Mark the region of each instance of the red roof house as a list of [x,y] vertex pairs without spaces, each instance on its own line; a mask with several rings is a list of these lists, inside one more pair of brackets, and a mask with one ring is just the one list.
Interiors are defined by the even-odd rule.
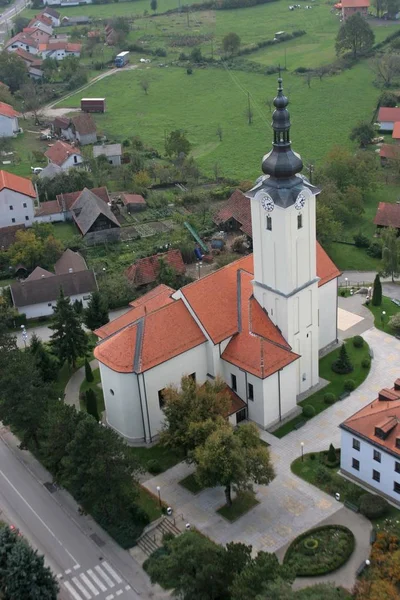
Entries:
[[380,131],[393,131],[395,123],[400,121],[400,108],[394,107],[380,107],[378,114],[378,119],[377,119],[380,124]]
[[217,225],[229,230],[240,230],[251,238],[252,234],[251,218],[250,199],[245,196],[238,188],[230,197],[225,204],[214,217],[214,221]]
[[147,204],[144,198],[138,194],[134,194],[124,193],[120,195],[124,204],[127,208],[127,212],[133,212],[146,209]]
[[24,178],[3,170],[0,170],[0,191],[6,189],[14,191],[32,198],[36,198],[36,193],[33,185],[30,179]]
[[162,254],[158,254],[141,259],[129,267],[125,272],[126,277],[135,285],[138,286],[146,285],[156,281],[160,267],[160,260],[164,260],[166,264],[174,269],[179,274],[184,274],[186,270],[180,250],[174,249]]
[[48,159],[48,161],[56,164],[62,168],[63,170],[67,170],[71,167],[75,166],[82,163],[82,157],[79,148],[73,146],[65,142],[58,140],[55,144],[50,147],[45,153],[45,155]]
[[398,145],[390,144],[382,144],[382,145],[379,151],[382,166],[391,160],[395,161],[400,159],[400,149]]
[[374,219],[374,223],[378,228],[378,229],[386,227],[392,227],[400,230],[400,204],[394,203],[396,204],[381,202],[380,201],[377,211],[376,215]]
[[342,12],[343,20],[345,20],[351,16],[357,13],[361,14],[363,16],[368,17],[368,9],[370,5],[369,0],[341,0],[342,8]]

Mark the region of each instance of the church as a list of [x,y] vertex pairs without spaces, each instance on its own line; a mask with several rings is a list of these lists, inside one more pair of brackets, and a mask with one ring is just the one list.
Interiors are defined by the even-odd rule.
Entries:
[[272,150],[262,159],[262,175],[246,195],[250,199],[253,242],[253,254],[244,257],[178,290],[160,285],[132,303],[128,312],[95,332],[100,339],[94,353],[99,363],[108,424],[130,443],[150,443],[156,439],[163,422],[163,390],[171,384],[179,387],[183,375],[191,376],[200,384],[219,376],[225,381],[232,400],[229,420],[234,425],[247,418],[267,430],[296,413],[299,397],[319,383],[318,354],[337,340],[337,279],[340,273],[316,239],[316,197],[320,190],[300,174],[303,166],[300,156],[291,149],[288,103],[279,78],[278,92],[274,101]]

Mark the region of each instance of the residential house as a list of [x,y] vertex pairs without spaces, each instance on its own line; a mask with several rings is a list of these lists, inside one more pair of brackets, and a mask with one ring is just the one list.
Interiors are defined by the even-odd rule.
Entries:
[[394,125],[392,135],[392,139],[394,140],[396,144],[399,144],[400,142],[400,120],[399,122],[395,122]]
[[[55,200],[42,202],[36,210],[34,220],[36,222],[50,222],[69,221],[74,220],[73,206],[82,195],[83,191],[69,193],[58,195]],[[110,202],[110,199],[107,188],[103,187],[99,188],[95,188],[91,190],[97,197],[101,199],[104,204],[108,206]],[[48,169],[56,167],[55,175],[62,171],[62,169],[53,163],[50,163],[41,173],[38,177]]]
[[34,27],[28,27],[23,29],[23,32],[30,36],[33,39],[39,44],[43,43],[47,43],[51,36],[49,33],[42,31],[42,29]]
[[[76,191],[78,192],[73,192],[57,195],[56,199],[58,204],[61,211],[65,213],[66,220],[73,220],[72,208],[74,204],[80,197],[83,191]],[[108,205],[111,203],[107,188],[105,187],[99,187],[90,189],[91,192],[97,197],[101,199],[104,203]]]
[[71,118],[62,116],[57,116],[52,123],[52,128],[54,133],[60,137],[64,137],[67,139],[71,139],[70,137],[71,133],[70,130]]
[[147,209],[147,205],[146,201],[142,196],[138,194],[122,193],[120,196],[123,203],[126,207],[128,213],[136,212]]
[[397,379],[392,389],[385,388],[380,391],[377,399],[360,410],[347,419],[340,425],[341,431],[341,472],[357,482],[400,506],[400,379]]
[[52,124],[53,131],[57,135],[65,137],[70,141],[75,141],[82,145],[94,144],[97,140],[96,124],[92,116],[88,113],[82,113],[71,118],[65,117],[56,117]]
[[20,48],[32,54],[38,54],[39,50],[39,46],[38,42],[29,35],[23,32],[20,32],[9,40],[6,43],[5,47],[8,51],[13,52]]
[[57,39],[51,40],[51,38],[47,44],[40,44],[39,48],[43,59],[47,58],[51,58],[60,61],[67,57],[71,56],[80,57],[81,52],[82,48],[82,44],[74,43]]
[[42,70],[42,69],[35,67],[29,67],[28,70],[28,74],[30,78],[36,80],[40,80],[43,78],[44,74],[44,73]]
[[[31,180],[18,176],[0,169],[0,228],[8,227],[14,225],[20,225],[31,226],[34,218],[34,212],[37,195]],[[0,239],[4,233],[0,231]]]
[[47,6],[42,12],[41,14],[50,19],[51,19],[53,27],[59,27],[61,22],[60,18],[61,16],[59,12],[54,9]]
[[54,274],[44,270],[40,269],[40,271],[34,271],[26,280],[11,284],[11,295],[14,307],[21,313],[25,314],[28,319],[51,315],[57,302],[61,288],[66,296],[70,298],[72,302],[77,300],[82,302],[83,306],[86,307],[90,299],[92,293],[97,290],[97,284],[93,270],[81,270],[77,272],[73,271],[60,274]]
[[21,115],[10,105],[4,102],[0,102],[0,137],[14,137],[20,130],[19,126],[18,119]]
[[15,52],[25,63],[27,67],[29,76],[34,79],[41,79],[43,76],[43,71],[41,70],[42,62],[43,62],[41,58],[38,58],[38,55],[34,55],[19,47]]
[[81,254],[70,249],[66,249],[62,255],[55,264],[54,267],[55,274],[57,275],[88,270],[88,268],[85,260]]
[[251,211],[250,200],[238,189],[236,189],[227,201],[214,217],[214,222],[220,227],[227,231],[239,231],[252,238]]
[[393,132],[394,126],[396,122],[400,122],[400,108],[394,107],[395,108],[389,107],[380,107],[378,114],[378,120],[380,127],[380,131]]
[[35,211],[34,222],[41,223],[49,223],[62,222],[66,220],[65,213],[61,209],[56,199],[51,201],[46,201],[39,204]]
[[78,148],[58,139],[58,141],[50,147],[45,153],[49,163],[54,163],[61,167],[64,171],[68,171],[70,168],[78,166],[83,163],[83,159],[80,150]]
[[[16,241],[16,236],[17,232],[25,229],[25,225],[19,224],[21,225],[14,225],[6,227],[1,227],[0,232],[0,251],[7,251],[10,246]],[[1,210],[1,199],[0,201],[0,212]]]
[[121,164],[122,152],[122,148],[121,144],[108,144],[106,145],[104,144],[100,146],[93,146],[93,154],[94,158],[101,156],[106,156],[109,163],[114,166],[120,166]]
[[168,266],[173,268],[177,273],[181,275],[185,274],[186,269],[180,250],[172,249],[165,253],[158,254],[143,258],[138,260],[125,271],[125,275],[135,286],[139,287],[153,283],[156,281],[160,270],[160,261],[164,261]]
[[44,32],[51,36],[53,32],[53,26],[52,19],[46,16],[42,13],[42,14],[36,16],[29,22],[28,27],[32,27],[41,29]]
[[83,236],[99,231],[110,229],[120,228],[120,224],[111,209],[111,207],[89,189],[85,188],[81,193],[71,208],[72,218]]
[[105,32],[106,44],[109,46],[113,46],[117,44],[118,40],[118,35],[114,28],[110,25],[109,24],[105,26]]
[[400,149],[398,145],[392,144],[382,144],[379,150],[380,159],[381,163],[381,166],[385,166],[391,163],[395,163],[400,164]]
[[398,233],[400,232],[400,204],[394,203],[379,202],[378,208],[374,219],[374,223],[377,227],[378,233],[381,229],[391,227],[397,229]]
[[342,10],[342,17],[344,21],[354,14],[358,13],[365,17],[369,16],[368,15],[368,9],[370,5],[369,0],[341,0]]
[[61,26],[75,26],[86,25],[91,23],[91,19],[89,17],[85,16],[75,16],[66,17],[68,16],[63,16],[61,20]]

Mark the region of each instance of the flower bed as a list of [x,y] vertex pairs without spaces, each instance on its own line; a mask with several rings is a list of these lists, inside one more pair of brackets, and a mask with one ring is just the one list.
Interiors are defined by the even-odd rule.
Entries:
[[353,551],[355,546],[355,539],[353,534],[348,528],[338,525],[328,525],[311,529],[297,537],[290,545],[284,557],[284,562],[295,570],[297,576],[313,576],[322,575],[334,571],[347,562]]

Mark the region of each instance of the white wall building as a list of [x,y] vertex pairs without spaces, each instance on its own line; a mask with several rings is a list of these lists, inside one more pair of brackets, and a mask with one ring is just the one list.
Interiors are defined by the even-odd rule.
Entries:
[[[315,226],[315,200],[319,190],[298,174],[302,168],[301,158],[291,150],[289,134],[290,124],[286,98],[280,85],[273,115],[274,142],[272,151],[264,157],[262,167],[265,175],[258,179],[254,188],[246,194],[251,200],[252,232],[254,254],[242,258],[174,292],[162,285],[133,303],[132,310],[96,332],[102,340],[94,352],[99,361],[108,423],[131,443],[150,442],[156,438],[163,421],[163,389],[172,384],[178,386],[183,375],[190,375],[200,384],[220,376],[226,383],[232,399],[231,421],[238,422],[247,417],[266,430],[297,412],[297,397],[318,383],[318,351],[337,340],[337,279],[339,271],[316,241]],[[324,310],[318,311],[322,300]]]
[[400,381],[398,378],[393,389],[382,389],[377,399],[353,415],[340,425],[341,429],[341,472],[400,506]]
[[83,161],[80,150],[78,148],[60,140],[59,140],[44,153],[50,163],[54,163],[63,169],[61,170],[67,171],[73,167],[79,166]]
[[32,225],[34,217],[35,204],[37,199],[35,190],[30,180],[2,170],[0,172],[0,228],[21,224],[28,226]]
[[0,102],[0,137],[15,137],[19,131],[19,127],[18,118],[21,115],[16,111],[14,110],[12,106],[4,102]]

